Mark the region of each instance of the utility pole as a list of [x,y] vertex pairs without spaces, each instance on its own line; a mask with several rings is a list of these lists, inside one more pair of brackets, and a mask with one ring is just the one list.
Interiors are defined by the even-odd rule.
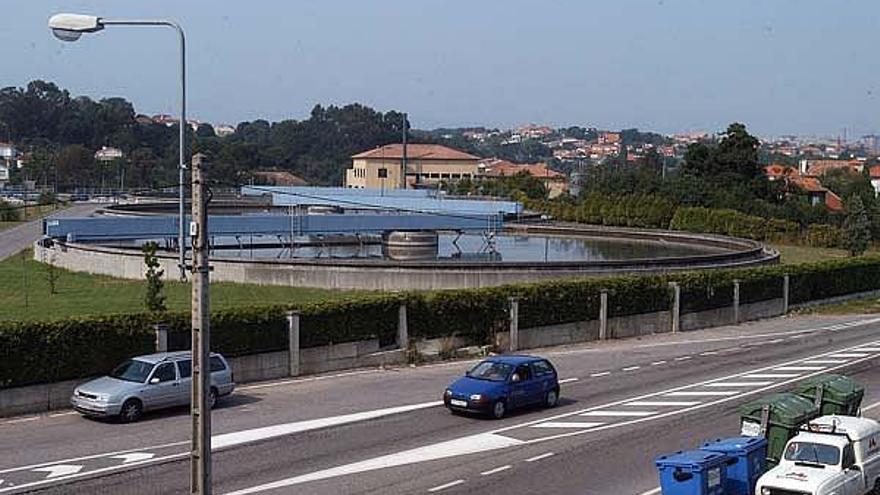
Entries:
[[190,226],[193,252],[192,281],[192,378],[191,410],[192,430],[190,459],[191,463],[191,495],[212,495],[211,455],[211,405],[209,400],[210,388],[210,322],[208,229],[206,193],[206,180],[202,169],[205,156],[197,153],[192,159],[192,222]]
[[[402,170],[401,174],[403,183],[401,188],[406,189],[407,185],[406,177],[408,160],[407,151],[407,135],[408,133],[407,114],[403,112],[402,119],[403,119],[402,126],[403,130],[402,141]],[[418,183],[420,177],[416,176],[416,182]]]

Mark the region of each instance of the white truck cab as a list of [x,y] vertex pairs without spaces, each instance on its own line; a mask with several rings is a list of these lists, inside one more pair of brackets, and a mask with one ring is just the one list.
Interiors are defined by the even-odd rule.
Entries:
[[778,465],[759,478],[754,493],[762,495],[851,495],[880,494],[880,423],[868,418],[830,415],[818,418],[805,425],[800,432],[787,443]]

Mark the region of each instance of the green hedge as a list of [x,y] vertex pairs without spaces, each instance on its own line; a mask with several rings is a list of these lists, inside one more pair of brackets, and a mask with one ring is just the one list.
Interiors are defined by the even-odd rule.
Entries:
[[[520,298],[520,328],[537,327],[598,318],[601,290],[609,291],[609,317],[669,310],[671,301],[670,281],[681,285],[683,313],[726,307],[732,303],[733,280],[740,279],[741,303],[757,302],[781,297],[783,274],[790,274],[790,303],[795,304],[847,294],[880,289],[880,257],[868,257],[789,266],[772,266],[738,270],[725,270],[657,276],[628,276],[539,282],[490,288],[392,294],[301,305],[235,308],[212,313],[212,349],[233,356],[287,349],[287,310],[296,309],[302,312],[301,335],[303,348],[373,338],[386,345],[395,342],[399,304],[407,303],[409,334],[416,339],[459,335],[480,343],[491,343],[495,332],[508,329],[509,297]],[[128,356],[152,352],[154,314],[133,314],[39,322],[0,322],[0,388],[73,379],[105,373]],[[189,314],[178,313],[162,314],[162,321],[169,326],[170,349],[189,348]]]
[[74,319],[40,322],[4,322],[0,328],[0,388],[53,382],[107,373],[113,367],[132,355],[152,352],[154,345],[154,334],[150,328],[151,320],[145,315],[125,315],[108,317]]

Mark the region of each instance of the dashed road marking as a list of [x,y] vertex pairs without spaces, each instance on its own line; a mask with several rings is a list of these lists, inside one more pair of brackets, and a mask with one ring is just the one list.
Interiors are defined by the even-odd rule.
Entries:
[[606,424],[601,422],[560,422],[550,421],[536,424],[531,426],[533,428],[593,428]]
[[661,361],[656,361],[651,363],[652,366],[657,366],[662,365],[667,363],[667,361],[665,360],[659,360]]
[[459,479],[442,485],[440,485],[432,488],[427,491],[431,493],[436,492],[455,486],[465,483],[465,479]]
[[700,404],[700,401],[635,401],[629,402],[621,405],[629,406],[640,407],[656,407],[679,406],[691,406]]
[[640,366],[632,366],[623,368],[622,369],[621,371],[632,371],[640,369]]
[[480,475],[485,476],[491,475],[494,474],[508,470],[512,468],[512,465],[506,465],[496,468],[481,472]]
[[558,383],[561,384],[567,383],[574,382],[579,380],[579,378],[573,377],[572,378],[568,378],[560,380],[558,380]]
[[552,456],[556,454],[552,452],[548,452],[543,454],[526,459],[525,462],[534,462],[551,457]]
[[611,374],[611,372],[606,371],[604,372],[600,372],[591,374],[590,377],[594,377],[593,378],[597,377],[601,377],[606,376]]
[[673,359],[676,361],[683,361],[692,359],[692,356],[681,356],[683,357],[677,357]]
[[720,382],[707,384],[704,386],[713,388],[734,387],[749,387],[754,386],[756,387],[769,385],[773,383],[772,381],[752,381],[748,382]]
[[611,410],[599,410],[595,411],[591,411],[579,414],[579,416],[592,417],[644,417],[656,414],[654,411],[633,411]]
[[716,355],[720,352],[716,351],[707,351],[699,353],[702,356],[709,356]]
[[16,424],[28,422],[38,420],[40,416],[31,416],[29,417],[25,417],[12,420],[5,421],[5,424]]
[[741,393],[740,391],[680,391],[670,393],[663,395],[666,397],[700,397],[704,396],[709,397],[715,396],[720,397],[732,396]]
[[741,377],[747,379],[780,379],[793,378],[799,376],[799,374],[793,373],[756,373],[754,374],[749,374]]

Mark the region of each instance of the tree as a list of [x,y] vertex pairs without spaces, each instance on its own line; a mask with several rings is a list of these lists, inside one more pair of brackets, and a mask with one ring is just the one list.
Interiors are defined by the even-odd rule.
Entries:
[[867,212],[861,199],[858,195],[853,195],[847,201],[845,206],[846,214],[844,222],[844,246],[849,252],[851,256],[858,256],[862,254],[867,250],[868,244],[871,238],[870,225]]
[[145,305],[148,311],[158,313],[166,311],[165,296],[163,293],[164,285],[162,278],[165,270],[161,268],[156,253],[158,246],[156,242],[148,242],[143,246],[144,260],[146,267],[145,276],[147,283],[145,298]]

